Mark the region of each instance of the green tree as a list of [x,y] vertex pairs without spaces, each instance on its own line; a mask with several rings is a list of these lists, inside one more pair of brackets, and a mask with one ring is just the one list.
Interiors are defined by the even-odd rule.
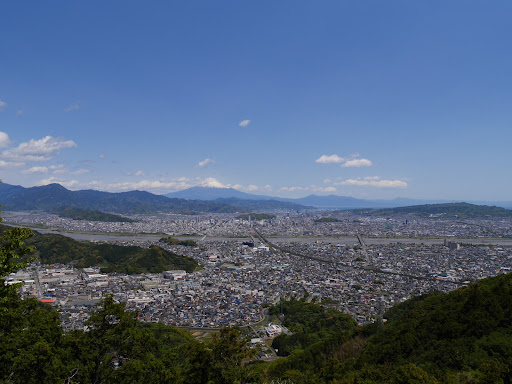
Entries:
[[35,299],[22,300],[13,295],[3,302],[4,310],[0,316],[0,382],[25,383],[55,383],[63,380],[67,371],[62,346],[63,336],[58,313],[46,305],[39,302]]
[[27,259],[26,256],[33,252],[35,248],[25,245],[25,241],[33,234],[31,230],[23,228],[12,228],[12,229],[4,231],[0,239],[0,312],[3,304],[13,293],[14,295],[21,284],[14,284],[10,285],[6,284],[4,277],[22,268],[26,268],[32,259]]
[[[93,312],[85,324],[88,328],[87,332],[80,331],[72,333],[67,336],[67,344],[72,358],[78,371],[77,382],[99,383],[120,382],[122,377],[123,382],[139,382],[143,383],[164,382],[152,380],[161,374],[161,363],[155,362],[153,352],[158,350],[158,342],[149,330],[137,327],[136,312],[125,311],[125,303],[115,303],[111,294],[103,300],[100,310]],[[152,367],[155,372],[148,371],[148,367]],[[128,376],[133,378],[127,381]]]
[[211,345],[212,355],[212,373],[214,378],[213,382],[218,384],[245,383],[249,379],[246,375],[246,371],[242,365],[242,360],[251,356],[255,351],[248,348],[248,339],[242,336],[241,332],[235,328],[223,328],[217,333],[213,334]]
[[61,379],[65,371],[60,347],[62,342],[62,333],[58,314],[49,307],[33,299],[21,300],[16,293],[21,284],[6,284],[5,276],[27,266],[32,259],[27,257],[34,249],[25,245],[25,241],[33,234],[30,230],[21,228],[14,228],[4,231],[0,239],[0,382],[33,383],[55,383]]

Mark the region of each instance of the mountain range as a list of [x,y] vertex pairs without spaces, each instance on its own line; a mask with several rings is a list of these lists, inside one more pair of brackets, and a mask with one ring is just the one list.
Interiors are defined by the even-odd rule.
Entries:
[[166,211],[180,213],[207,212],[214,213],[227,213],[240,212],[238,208],[223,204],[208,201],[175,199],[153,194],[143,191],[133,191],[117,193],[113,193],[91,190],[70,191],[59,184],[51,184],[44,186],[27,188],[1,183],[0,188],[0,203],[4,209],[16,211],[39,210],[50,211],[69,206],[92,210],[130,214],[149,213],[160,211]]
[[[229,203],[229,199],[251,200],[266,201],[271,200],[290,203],[319,208],[328,209],[387,208],[403,207],[415,205],[438,204],[457,202],[450,200],[434,200],[399,198],[388,200],[376,199],[378,200],[369,200],[361,199],[345,196],[333,195],[321,196],[313,194],[302,198],[285,198],[254,194],[242,192],[232,188],[220,188],[201,186],[197,186],[164,195],[171,198],[178,198],[190,200],[203,200]],[[512,201],[470,201],[470,203],[481,205],[493,205],[505,208],[512,208]]]
[[[170,212],[186,214],[193,214],[198,212],[217,213],[230,213],[256,211],[285,210],[326,209],[395,208],[416,205],[449,203],[452,201],[430,200],[417,200],[402,198],[390,200],[364,200],[351,197],[331,195],[325,196],[311,195],[296,199],[276,197],[246,193],[230,188],[196,187],[164,195],[157,195],[144,191],[133,191],[114,193],[92,190],[71,191],[59,184],[53,184],[28,188],[0,183],[0,203],[4,210],[21,211],[35,210],[52,211],[70,206],[84,209],[125,214],[135,214],[161,212]],[[474,202],[478,204],[494,205],[507,208],[512,207],[512,202]]]
[[[339,208],[343,209],[360,208],[394,207],[398,205],[391,201],[374,201],[359,199],[351,197],[331,195],[325,196],[311,195],[301,198],[294,199],[252,194],[239,191],[232,188],[221,188],[197,186],[176,192],[170,193],[163,195],[170,198],[178,198],[192,200],[196,199],[208,201],[225,202],[229,204],[229,201],[243,200],[262,201],[274,201],[285,202],[305,206],[321,208]],[[401,199],[404,201],[398,201],[399,205],[411,205],[404,202],[408,199]]]
[[237,198],[222,199],[215,201],[204,199],[186,199],[162,196],[143,191],[133,191],[114,193],[90,190],[71,191],[59,184],[53,184],[28,188],[0,183],[0,204],[4,210],[19,211],[41,210],[50,212],[68,207],[75,207],[89,210],[127,214],[138,214],[160,212],[170,212],[186,214],[191,214],[199,212],[216,213],[243,213],[249,210],[299,210],[309,208],[298,204],[272,200],[267,201],[245,200]]

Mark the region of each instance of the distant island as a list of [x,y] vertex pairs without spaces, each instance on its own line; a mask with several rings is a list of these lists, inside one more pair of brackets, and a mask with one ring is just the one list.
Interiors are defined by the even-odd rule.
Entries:
[[430,204],[384,209],[363,209],[353,210],[352,212],[374,216],[386,216],[400,214],[406,214],[424,217],[445,218],[449,217],[470,218],[497,217],[512,217],[512,210],[494,206],[478,205],[461,202],[461,203]]
[[98,221],[101,222],[125,222],[132,223],[137,221],[123,216],[92,210],[75,207],[63,207],[50,212],[64,218],[68,218],[76,220]]

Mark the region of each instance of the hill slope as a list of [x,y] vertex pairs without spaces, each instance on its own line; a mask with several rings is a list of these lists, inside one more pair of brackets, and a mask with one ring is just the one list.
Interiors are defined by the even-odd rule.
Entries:
[[[42,264],[64,263],[62,264],[72,263],[79,268],[94,266],[99,266],[103,272],[114,272],[130,274],[151,273],[159,273],[166,270],[184,270],[191,273],[198,267],[198,263],[193,259],[187,256],[178,255],[156,246],[145,248],[134,246],[121,246],[109,244],[97,244],[89,242],[80,242],[65,236],[53,234],[41,234],[34,231],[34,236],[27,240],[27,244],[36,246],[36,252]],[[11,227],[0,225],[0,234]]]
[[57,209],[51,212],[61,217],[70,218],[76,220],[98,221],[103,222],[127,222],[131,223],[136,221],[126,217],[92,210],[84,209],[73,207],[66,207]]

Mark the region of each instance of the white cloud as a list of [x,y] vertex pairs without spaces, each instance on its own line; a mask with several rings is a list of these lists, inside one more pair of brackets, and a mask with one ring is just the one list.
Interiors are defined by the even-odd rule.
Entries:
[[344,186],[367,186],[383,188],[405,188],[409,185],[405,182],[400,180],[385,180],[378,177],[363,177],[365,178],[350,179],[339,182],[334,183],[335,185]]
[[48,167],[50,170],[54,171],[55,174],[58,171],[62,170],[66,170],[63,164],[58,164],[56,165],[52,165]]
[[379,180],[382,178],[378,176],[367,176],[369,177],[365,177],[362,179],[367,180]]
[[200,186],[205,187],[220,188],[230,188],[214,178],[207,178],[202,181],[202,182],[197,185]]
[[21,172],[24,174],[26,174],[45,173],[43,174],[51,173],[55,175],[61,175],[68,174],[77,175],[84,174],[90,172],[89,170],[85,169],[79,169],[75,171],[70,172],[63,164],[57,164],[59,165],[43,166],[38,166],[32,167]]
[[108,190],[170,190],[179,190],[191,187],[192,185],[185,183],[177,181],[144,180],[143,180],[136,182],[126,182],[114,183],[106,185],[105,188]]
[[18,147],[3,151],[0,156],[8,159],[20,161],[43,161],[52,160],[54,153],[62,149],[75,147],[77,146],[75,142],[71,140],[65,140],[58,138],[54,138],[50,136],[47,136],[39,140],[30,140],[29,142],[21,143]]
[[85,187],[89,189],[98,189],[103,186],[103,182],[102,182],[98,180],[92,180],[94,181],[90,181],[84,184],[83,183],[84,187]]
[[76,102],[71,104],[63,110],[66,112],[68,112],[80,109],[80,106],[78,102]]
[[286,192],[290,192],[306,190],[307,188],[295,186],[291,186],[293,187],[284,187],[280,188],[280,191]]
[[347,158],[338,156],[337,154],[329,155],[323,155],[316,160],[316,163],[325,164],[341,164],[341,167],[347,168],[356,167],[366,167],[374,165],[369,159],[359,158],[362,156],[358,153],[354,153]]
[[340,166],[346,168],[353,167],[368,167],[373,165],[371,161],[363,158],[364,159],[352,159],[347,161]]
[[142,171],[138,171],[133,175],[138,176],[145,176],[144,172]]
[[331,155],[323,155],[319,158],[316,161],[316,163],[324,164],[335,163],[341,163],[346,161],[346,159],[335,154]]
[[214,178],[210,178],[202,179],[198,178],[192,179],[184,177],[173,179],[167,181],[163,180],[144,180],[133,182],[126,182],[112,183],[105,186],[105,189],[114,191],[119,190],[155,190],[168,191],[170,190],[175,191],[185,189],[194,186],[198,186],[220,188],[230,188],[230,185],[226,185]]
[[312,191],[313,192],[335,192],[336,190],[336,188],[331,186],[332,187],[322,187],[314,185],[312,185],[309,187],[305,189]]
[[80,181],[76,180],[70,180],[72,181],[60,182],[59,183],[66,188],[71,188],[73,187],[78,186],[82,183]]
[[244,192],[271,192],[272,190],[272,186],[268,185],[262,186],[252,185],[243,186],[245,185],[238,184],[232,185],[228,184],[225,186]]
[[100,159],[104,159],[105,158],[105,154],[99,154],[98,157]]
[[249,125],[251,121],[252,120],[244,120],[240,122],[239,125],[240,127],[244,127],[244,128],[248,126],[249,126]]
[[22,171],[23,174],[27,174],[42,173],[48,173],[49,171],[48,167],[38,166],[36,166]]
[[195,166],[198,168],[203,168],[210,164],[216,163],[215,162],[213,159],[207,158],[206,159],[200,162]]
[[0,160],[0,168],[4,169],[9,168],[13,168],[23,166],[26,164],[22,162],[12,162]]
[[0,101],[0,111],[4,110],[4,109],[7,105],[7,103],[1,100]]
[[[176,191],[189,188],[198,185],[215,187],[220,188],[229,188],[229,185],[225,185],[214,178],[201,179],[199,178],[192,179],[185,177],[181,177],[168,180],[161,179],[159,180],[144,180],[120,182],[107,184],[97,181],[85,183],[75,184],[73,186],[79,186],[82,188],[86,187],[110,191],[146,190],[159,193],[165,193],[171,191]],[[55,182],[56,179],[51,179]]]
[[7,133],[3,132],[0,131],[0,148],[4,148],[10,145],[11,142],[10,141],[9,137]]
[[[85,174],[90,172],[90,170],[84,169],[78,169],[78,170],[70,172],[73,175],[78,175]],[[56,173],[55,171],[54,173]]]
[[330,179],[324,179],[323,182],[327,184],[331,183],[333,181]]
[[278,191],[284,192],[288,192],[305,191],[317,193],[317,192],[326,193],[331,193],[336,191],[336,188],[331,186],[329,187],[324,187],[313,185],[311,185],[307,187],[291,186],[293,187],[283,187]]

